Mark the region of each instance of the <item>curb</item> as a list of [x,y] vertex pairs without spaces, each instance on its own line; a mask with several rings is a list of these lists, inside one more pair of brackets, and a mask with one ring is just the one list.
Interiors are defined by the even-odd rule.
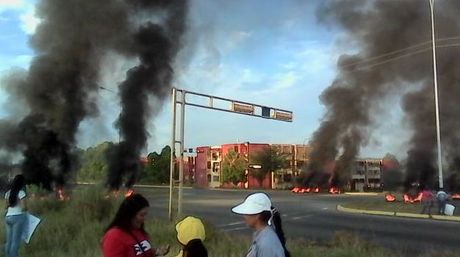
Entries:
[[448,216],[436,215],[432,215],[432,219],[438,220],[449,221],[458,221],[456,222],[460,221],[460,217],[456,216]]
[[429,219],[430,218],[428,214],[423,214],[407,213],[395,212],[395,216],[400,217],[417,218],[425,219]]
[[386,216],[390,216],[403,217],[410,218],[425,219],[429,219],[441,221],[449,221],[460,222],[460,217],[456,216],[431,215],[423,214],[408,213],[400,212],[377,211],[368,210],[356,209],[344,207],[340,205],[337,205],[337,211],[346,212],[346,213],[363,214],[375,215]]
[[378,211],[374,211],[358,209],[354,209],[341,206],[342,205],[337,205],[337,210],[340,211],[350,213],[366,214],[375,215],[391,216],[395,216],[395,214],[394,212]]

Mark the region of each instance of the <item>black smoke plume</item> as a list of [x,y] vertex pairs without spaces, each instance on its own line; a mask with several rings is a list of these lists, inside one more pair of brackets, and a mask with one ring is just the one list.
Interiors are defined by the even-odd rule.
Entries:
[[180,40],[185,28],[186,8],[186,1],[176,0],[178,1],[136,1],[136,7],[142,10],[150,9],[154,11],[162,10],[167,12],[162,24],[148,23],[141,26],[133,36],[134,40],[133,46],[137,53],[140,61],[139,65],[128,71],[126,80],[119,85],[119,89],[122,109],[117,124],[122,141],[108,151],[109,167],[108,186],[113,189],[119,189],[125,179],[125,187],[132,187],[139,171],[139,159],[141,152],[145,147],[148,135],[147,128],[148,119],[152,113],[149,104],[149,97],[153,96],[156,101],[163,101],[170,91],[173,74],[172,63],[180,47]]
[[[150,49],[150,43],[158,45],[155,38],[147,38],[142,32],[151,33],[156,30],[154,25],[146,25],[139,29],[139,20],[146,17],[161,16],[162,8],[176,6],[179,1],[165,1],[107,0],[103,1],[83,0],[42,0],[37,4],[36,13],[41,20],[36,32],[30,39],[30,44],[36,53],[27,72],[20,78],[16,78],[8,81],[6,87],[10,95],[10,99],[26,103],[27,114],[18,119],[17,113],[11,113],[9,119],[0,122],[0,138],[7,138],[0,145],[3,150],[19,153],[23,156],[22,169],[29,182],[41,185],[48,189],[63,186],[76,166],[73,154],[76,143],[75,137],[81,121],[88,117],[98,115],[97,100],[94,96],[99,88],[98,81],[102,69],[100,60],[112,52],[117,52],[127,57],[139,56],[142,64],[137,68],[138,72],[131,71],[126,84],[149,84],[135,75],[162,78],[168,75],[153,75],[148,72],[156,70],[149,67],[162,65],[163,60],[155,59],[166,56],[161,48]],[[125,139],[129,156],[135,154],[130,151],[134,145],[136,149],[144,144],[139,142],[146,137],[137,139]],[[176,31],[167,31],[174,48],[182,29],[169,25]],[[160,87],[152,89],[159,96],[164,96],[167,90]],[[135,88],[128,94],[138,94]],[[136,112],[144,119],[147,115]],[[185,15],[174,18],[182,20]]]
[[[317,16],[320,22],[331,25],[338,25],[347,35],[346,41],[352,42],[355,53],[341,55],[338,61],[338,73],[331,86],[322,93],[321,99],[327,110],[319,128],[314,134],[310,170],[322,170],[325,164],[338,159],[337,174],[345,173],[350,168],[361,147],[366,145],[371,135],[371,127],[376,124],[376,120],[386,116],[381,108],[393,108],[385,105],[385,99],[396,96],[402,92],[409,92],[402,96],[402,108],[406,114],[404,118],[409,124],[413,133],[408,147],[406,173],[406,185],[415,182],[432,186],[436,178],[436,164],[434,100],[431,39],[431,27],[429,1],[407,0],[396,1],[390,0],[371,1],[345,0],[343,1],[324,1],[318,9]],[[460,15],[460,2],[452,0],[435,1],[435,17],[436,25],[438,77],[441,119],[441,131],[445,161],[454,169],[459,170],[453,162],[458,156],[460,134],[458,130],[460,121],[457,117],[460,110],[458,102],[460,95],[459,75],[460,59],[455,57],[460,54]],[[397,135],[393,135],[395,141],[402,140]]]

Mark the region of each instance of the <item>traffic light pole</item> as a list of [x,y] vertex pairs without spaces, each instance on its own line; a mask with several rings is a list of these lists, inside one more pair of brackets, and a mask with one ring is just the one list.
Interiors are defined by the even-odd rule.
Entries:
[[176,103],[176,90],[174,87],[172,90],[172,131],[170,155],[170,178],[169,195],[169,199],[168,214],[169,220],[172,220],[172,202],[173,184],[174,164],[175,152],[176,138],[176,108],[177,104]]
[[[236,100],[215,96],[173,88],[172,91],[172,129],[171,144],[170,167],[169,209],[168,214],[169,220],[173,219],[172,201],[173,197],[174,180],[175,154],[176,144],[179,144],[179,181],[178,192],[177,217],[182,216],[183,184],[184,154],[184,140],[185,118],[185,105],[187,105],[214,110],[234,113],[252,116],[261,118],[270,119],[287,122],[292,122],[293,116],[293,112],[277,108],[260,105]],[[190,95],[207,99],[208,104],[207,105],[191,101],[187,103],[186,96]],[[179,104],[181,108],[180,115],[179,140],[176,142],[177,116],[177,105]],[[230,105],[229,109],[214,106],[216,102],[229,103]],[[178,93],[180,93],[180,99],[178,99]]]

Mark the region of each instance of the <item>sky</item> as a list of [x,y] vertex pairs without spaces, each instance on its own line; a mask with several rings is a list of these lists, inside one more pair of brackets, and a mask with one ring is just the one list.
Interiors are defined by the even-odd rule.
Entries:
[[[294,113],[293,123],[270,120],[186,106],[185,139],[185,148],[193,148],[200,146],[242,142],[261,143],[304,144],[308,142],[319,125],[325,110],[320,101],[321,92],[330,85],[335,76],[337,58],[342,54],[354,51],[340,40],[343,33],[339,28],[328,27],[318,23],[315,11],[321,0],[265,0],[253,1],[193,0],[190,6],[188,28],[181,51],[176,58],[174,87],[288,110]],[[34,53],[27,43],[40,21],[34,16],[35,0],[0,0],[0,77],[6,76],[9,70],[19,67],[27,69]],[[118,141],[118,134],[113,125],[120,111],[117,94],[117,85],[124,79],[126,71],[135,64],[135,60],[126,60],[118,56],[109,56],[104,60],[100,85],[109,90],[101,90],[99,104],[100,116],[86,120],[80,126],[78,137],[79,146],[84,148],[105,141]],[[398,155],[403,153],[408,134],[401,122],[399,104],[395,102],[395,108],[388,112],[375,129],[374,135],[360,155],[364,157],[383,157],[387,151]],[[171,103],[168,99],[161,109],[153,109],[155,116],[149,123],[149,139],[146,153],[159,150],[171,141]],[[3,89],[3,83],[0,78],[0,117],[4,117],[10,100]],[[391,139],[395,132],[400,136],[397,142]]]

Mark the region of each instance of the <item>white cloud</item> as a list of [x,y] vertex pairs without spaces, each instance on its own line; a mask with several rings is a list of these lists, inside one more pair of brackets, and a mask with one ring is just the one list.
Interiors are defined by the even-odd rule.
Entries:
[[290,71],[286,73],[284,73],[279,75],[279,77],[276,81],[274,85],[271,89],[272,91],[276,91],[285,90],[291,88],[298,80],[298,76],[295,71]]
[[24,8],[27,4],[26,1],[22,0],[0,0],[0,12],[11,9],[20,9]]
[[[40,22],[40,19],[35,16],[35,0],[0,0],[0,14],[6,11],[10,10],[14,10],[19,12],[18,18],[21,22],[20,26],[23,31],[27,34],[33,34],[37,26]],[[0,17],[2,20],[8,19],[4,17]]]
[[227,41],[228,45],[228,49],[232,49],[236,47],[243,42],[248,39],[251,35],[251,33],[244,31],[234,31],[230,33],[229,37],[229,41]]
[[35,33],[36,28],[41,21],[40,19],[35,16],[35,8],[31,6],[27,8],[27,11],[20,15],[21,24],[21,28],[24,32],[28,34],[32,34]]

